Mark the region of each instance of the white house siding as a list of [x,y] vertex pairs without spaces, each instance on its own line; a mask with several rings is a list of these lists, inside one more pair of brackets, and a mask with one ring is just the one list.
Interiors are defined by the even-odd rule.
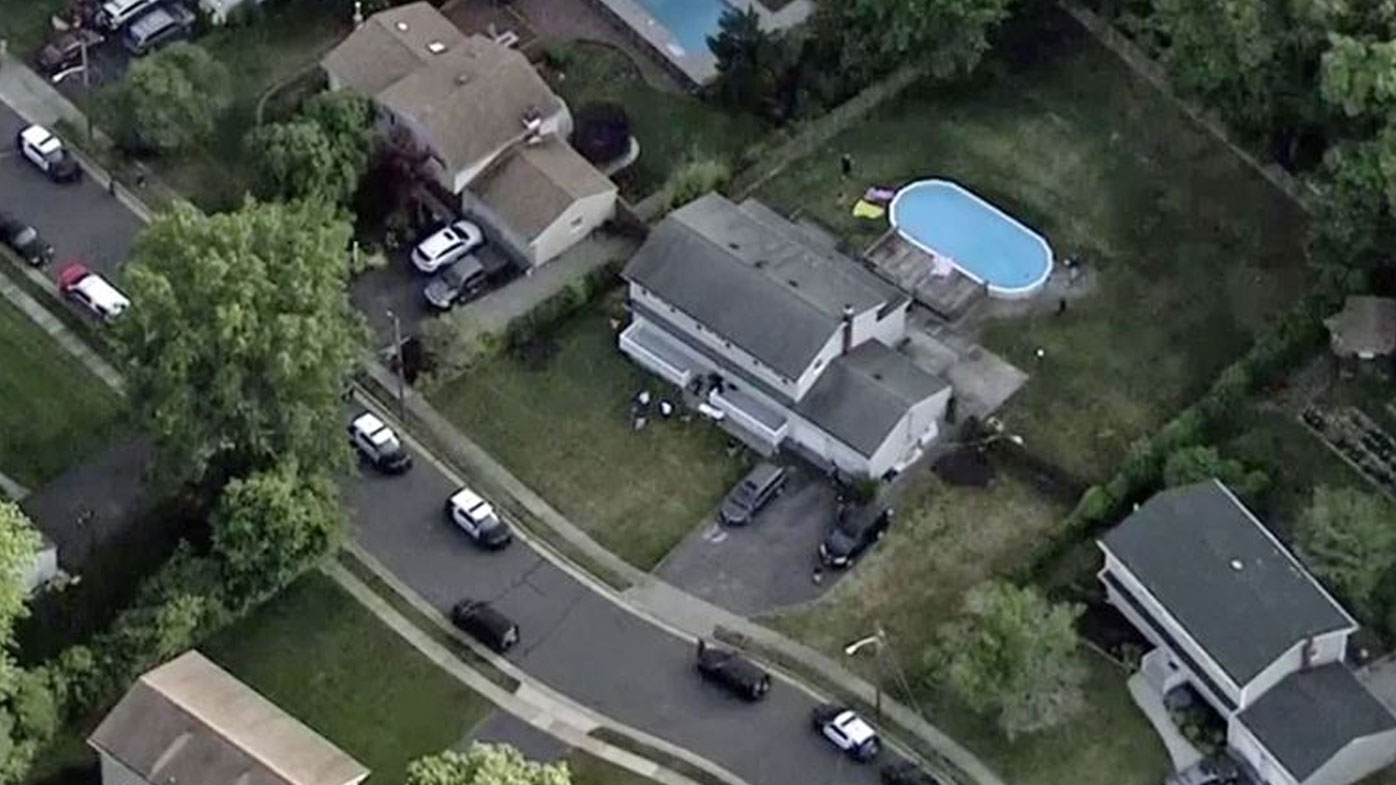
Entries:
[[602,193],[576,200],[548,227],[541,232],[530,245],[531,264],[538,265],[545,263],[567,250],[614,216],[617,194],[614,189]]
[[906,317],[908,304],[903,304],[881,319],[876,319],[877,310],[869,312],[875,316],[865,339],[874,339],[882,341],[886,345],[894,347],[906,337]]
[[[1268,666],[1243,688],[1241,698],[1238,702],[1240,708],[1244,708],[1258,699],[1287,676],[1304,668],[1304,642],[1300,641]],[[1350,631],[1344,630],[1315,637],[1311,652],[1310,666],[1314,666],[1341,661],[1344,656]]]
[[[1241,690],[1222,669],[1163,608],[1160,604],[1113,554],[1102,545],[1105,561],[1103,572],[1113,575],[1155,621],[1159,623],[1190,658],[1205,670],[1207,676],[1231,700],[1240,706]],[[1154,632],[1152,628],[1127,601],[1117,595],[1113,587],[1106,583],[1107,595],[1111,603],[1125,615],[1138,630],[1156,646],[1172,649],[1172,645]],[[1200,693],[1209,700],[1220,713],[1226,715],[1231,711],[1198,679],[1193,679]],[[1188,667],[1185,661],[1175,657],[1181,667]]]
[[102,785],[151,785],[138,774],[108,754],[99,750],[101,778]]
[[636,302],[660,315],[672,326],[683,333],[685,338],[710,349],[727,360],[733,366],[741,369],[783,395],[790,396],[782,405],[787,405],[794,400],[795,382],[780,375],[776,371],[734,344],[701,325],[689,315],[671,307],[668,303],[632,281],[629,288],[631,301]]
[[845,474],[856,476],[871,476],[869,459],[809,421],[792,412],[787,438],[802,446],[808,451],[827,460]]
[[1247,762],[1257,774],[1265,785],[1301,785],[1289,773],[1264,747],[1241,722],[1232,720],[1228,724],[1227,744],[1231,751],[1239,758]]
[[1396,730],[1355,740],[1311,775],[1302,785],[1350,785],[1396,761]]
[[833,333],[801,376],[796,381],[792,399],[796,401],[801,400],[807,394],[830,364],[843,353],[842,347],[843,341],[842,329]]

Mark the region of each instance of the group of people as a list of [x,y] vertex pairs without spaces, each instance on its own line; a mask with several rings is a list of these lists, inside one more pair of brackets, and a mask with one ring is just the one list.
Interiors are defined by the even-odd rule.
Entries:
[[[651,409],[652,399],[649,390],[641,390],[632,401],[631,414],[634,430],[640,430],[647,424]],[[675,413],[675,407],[673,403],[665,399],[659,401],[657,407],[661,417],[668,419]]]

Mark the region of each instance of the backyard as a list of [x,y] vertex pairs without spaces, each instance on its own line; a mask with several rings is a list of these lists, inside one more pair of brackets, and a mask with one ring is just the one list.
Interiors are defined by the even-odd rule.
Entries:
[[[1303,215],[1295,205],[1082,32],[1069,26],[1057,54],[1026,69],[990,62],[970,85],[922,85],[762,186],[757,196],[786,211],[800,211],[825,223],[862,250],[886,229],[886,224],[853,218],[849,207],[867,184],[895,185],[921,177],[945,177],[964,184],[1045,235],[1058,257],[1084,260],[1093,293],[1072,303],[1065,313],[988,320],[978,325],[983,343],[1033,375],[1001,414],[1034,453],[1087,482],[1108,477],[1132,442],[1151,432],[1202,391],[1304,287]],[[852,155],[856,183],[840,181],[840,155]]]
[[535,340],[524,352],[506,352],[481,362],[430,396],[433,404],[459,428],[606,547],[641,569],[649,569],[712,510],[743,468],[740,459],[729,452],[727,437],[705,421],[663,420],[654,416],[641,432],[631,428],[629,402],[642,388],[662,396],[661,382],[628,362],[619,352],[609,310],[604,304],[588,308]]
[[738,156],[768,130],[763,121],[752,116],[733,115],[692,96],[664,91],[645,83],[638,68],[621,51],[599,43],[577,42],[552,48],[548,55],[553,64],[549,81],[574,111],[591,102],[604,101],[619,103],[629,116],[632,134],[641,146],[638,160],[615,178],[627,199],[638,200],[660,188],[672,170],[689,158],[713,158],[735,168]]
[[6,300],[0,299],[0,399],[5,403],[0,408],[0,471],[29,488],[34,488],[113,440],[123,426],[123,405],[119,397]]

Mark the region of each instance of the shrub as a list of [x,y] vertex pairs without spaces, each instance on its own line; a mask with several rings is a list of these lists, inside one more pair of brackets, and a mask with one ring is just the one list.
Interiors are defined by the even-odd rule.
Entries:
[[713,159],[691,159],[674,171],[664,185],[666,212],[683,205],[705,194],[724,187],[731,180],[731,171],[727,164]]

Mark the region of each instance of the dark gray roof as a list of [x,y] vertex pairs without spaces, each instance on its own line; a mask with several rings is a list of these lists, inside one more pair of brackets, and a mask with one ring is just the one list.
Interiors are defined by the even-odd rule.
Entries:
[[796,407],[796,411],[864,456],[872,456],[911,407],[947,387],[946,381],[925,372],[913,364],[910,359],[875,340],[869,340],[834,360]]
[[1332,663],[1288,676],[1240,713],[1239,719],[1297,781],[1302,782],[1354,740],[1396,729],[1396,717],[1367,690],[1343,663]]
[[1103,545],[1112,552],[1238,685],[1245,685],[1264,668],[1301,640],[1324,633],[1357,627],[1354,621],[1221,483],[1214,480],[1164,491],[1154,496],[1103,538]]
[[845,305],[859,313],[901,301],[901,294],[850,259],[817,244],[792,225],[758,204],[739,206],[713,192],[680,208],[661,221],[626,267],[624,275],[790,379],[798,378],[840,327]]

